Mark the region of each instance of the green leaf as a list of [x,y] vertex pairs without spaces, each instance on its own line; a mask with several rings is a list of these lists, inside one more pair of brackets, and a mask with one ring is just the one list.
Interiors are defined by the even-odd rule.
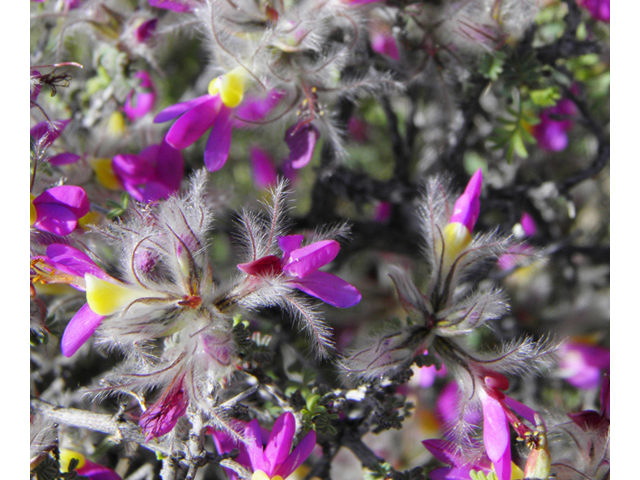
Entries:
[[481,61],[480,66],[480,71],[486,79],[487,78],[495,82],[503,71],[503,68],[506,57],[505,52],[497,51],[492,54],[490,53],[485,54]]
[[557,87],[552,87],[536,90],[530,90],[530,97],[533,103],[538,106],[543,108],[555,106],[557,102],[561,97],[560,93]]

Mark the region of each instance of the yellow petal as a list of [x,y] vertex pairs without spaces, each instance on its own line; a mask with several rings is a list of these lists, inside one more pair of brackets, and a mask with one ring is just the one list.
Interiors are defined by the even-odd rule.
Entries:
[[241,67],[236,67],[223,76],[219,77],[220,83],[216,86],[219,89],[220,97],[225,106],[231,108],[235,108],[242,102],[245,84],[245,70]]
[[78,463],[75,470],[82,468],[86,462],[85,457],[81,454],[77,452],[65,449],[60,449],[60,468],[62,472],[67,472],[69,468],[69,465],[72,459],[77,459]]
[[112,159],[108,158],[102,158],[100,159],[95,159],[90,162],[93,169],[96,175],[97,180],[106,188],[112,190],[117,190],[120,188],[120,184],[115,175],[112,166]]
[[512,463],[512,467],[511,480],[521,480],[525,478],[524,476],[524,472],[513,462]]
[[33,201],[36,197],[32,194],[30,194],[30,226],[33,226],[37,219],[37,214],[34,204],[33,206]]
[[90,274],[85,274],[86,292],[87,302],[92,311],[99,315],[110,315],[127,306],[134,301],[141,298],[151,296],[145,291],[120,283],[114,283],[103,280]]
[[120,136],[124,134],[126,128],[124,115],[118,111],[114,111],[109,118],[107,126],[107,130],[110,135],[115,136]]
[[256,470],[253,474],[251,480],[270,480],[266,473],[260,470]]
[[85,215],[78,220],[78,224],[84,227],[84,226],[89,225],[98,225],[100,222],[101,217],[99,213],[92,211],[90,211]]

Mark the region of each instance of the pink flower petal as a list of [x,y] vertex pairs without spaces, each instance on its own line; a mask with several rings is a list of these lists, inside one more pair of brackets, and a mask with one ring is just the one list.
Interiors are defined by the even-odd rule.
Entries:
[[281,463],[274,473],[285,479],[295,471],[309,456],[313,450],[316,444],[316,432],[312,429],[300,442],[293,451],[286,459],[285,461]]
[[264,457],[267,463],[267,471],[264,472],[271,476],[277,468],[288,456],[291,451],[292,442],[295,432],[295,417],[289,412],[284,412],[275,422],[264,452]]
[[250,155],[253,172],[254,182],[257,189],[265,189],[277,185],[277,172],[273,160],[267,152],[259,148],[255,147],[250,150]]
[[511,460],[511,451],[508,445],[502,456],[498,459],[493,462],[493,466],[495,470],[498,480],[511,480],[512,463]]
[[69,164],[77,162],[81,158],[79,155],[69,152],[63,152],[49,158],[47,161],[52,165],[57,166]]
[[37,197],[32,203],[36,206],[43,206],[48,204],[55,205],[60,205],[65,207],[69,210],[78,218],[80,218],[88,213],[90,208],[90,204],[87,196],[85,192],[81,187],[65,185],[51,188],[47,190]]
[[183,390],[181,380],[178,386],[172,385],[165,391],[160,399],[142,414],[139,421],[139,425],[145,435],[147,442],[154,438],[159,437],[171,431],[177,422],[179,418],[185,415],[188,405],[188,399]]
[[388,56],[390,58],[396,61],[400,60],[399,59],[399,53],[396,42],[392,34],[386,34],[382,32],[377,32],[372,36],[371,43],[372,50],[382,55]]
[[361,294],[356,288],[340,278],[332,274],[320,271],[316,271],[299,280],[289,282],[292,286],[333,306],[340,308],[347,308],[356,305],[361,299]]
[[301,168],[308,164],[313,155],[315,146],[320,135],[318,130],[313,124],[309,123],[302,125],[298,123],[289,128],[285,134],[285,140],[290,150],[288,161],[295,169]]
[[216,118],[221,110],[222,103],[219,96],[208,96],[207,100],[196,105],[178,119],[169,130],[165,138],[167,142],[173,147],[177,149],[182,149],[188,147],[196,141],[216,122]]
[[115,472],[108,468],[85,459],[84,465],[80,468],[75,471],[80,475],[88,477],[91,480],[122,480],[120,476]]
[[163,140],[160,145],[157,153],[156,174],[156,179],[168,188],[172,193],[178,191],[180,188],[184,174],[184,160],[180,151],[175,149]]
[[255,126],[251,123],[244,122],[243,119],[252,122],[259,122],[265,118],[277,105],[280,100],[284,97],[285,93],[275,90],[271,90],[264,97],[250,96],[246,97],[239,106],[234,109],[234,127],[243,128],[247,128]]
[[154,119],[154,123],[163,123],[173,119],[196,107],[201,104],[210,100],[211,96],[207,94],[203,96],[197,97],[191,100],[172,105],[159,112]]
[[244,429],[245,444],[250,460],[253,471],[260,470],[264,471],[266,474],[267,464],[265,460],[263,447],[261,430],[257,419],[253,419]]
[[486,452],[490,460],[495,463],[503,457],[505,450],[509,450],[509,429],[508,424],[504,410],[500,402],[484,392],[481,395],[484,421],[483,428],[483,435]]
[[323,240],[295,250],[290,253],[290,257],[283,269],[288,274],[301,278],[315,271],[319,268],[331,262],[337,255],[340,249],[340,245],[334,240]]
[[155,32],[157,26],[158,20],[157,18],[153,18],[146,21],[141,24],[136,28],[135,33],[136,40],[140,43],[145,43],[150,40]]
[[278,237],[278,242],[279,246],[283,253],[283,257],[282,260],[285,264],[288,260],[292,251],[299,249],[305,236],[301,235],[287,235],[289,236]]
[[46,252],[47,256],[55,264],[55,268],[69,274],[81,277],[88,273],[105,280],[112,278],[99,268],[91,258],[83,252],[71,246],[63,244],[52,244],[47,247]]
[[61,351],[64,356],[69,357],[73,355],[92,335],[105,317],[95,313],[90,309],[88,304],[85,304],[74,316],[70,321],[64,331],[61,341]]
[[218,114],[212,127],[211,133],[208,140],[205,148],[204,159],[205,166],[209,171],[214,172],[223,167],[228,158],[232,135],[231,109],[223,105]]
[[189,12],[193,11],[193,2],[190,0],[149,0],[149,5],[153,7],[170,10],[174,12],[183,13]]
[[77,218],[66,206],[48,203],[47,204],[35,205],[37,221],[33,225],[39,230],[48,232],[63,236],[69,235],[77,226]]
[[482,183],[482,172],[479,168],[474,174],[467,185],[463,194],[458,199],[455,204],[450,223],[460,223],[464,225],[470,233],[472,232],[480,212],[480,198]]
[[71,120],[70,118],[66,120],[53,121],[53,125],[46,121],[44,122],[40,122],[30,129],[30,136],[34,138],[38,142],[42,142],[43,148],[51,145],[61,134]]

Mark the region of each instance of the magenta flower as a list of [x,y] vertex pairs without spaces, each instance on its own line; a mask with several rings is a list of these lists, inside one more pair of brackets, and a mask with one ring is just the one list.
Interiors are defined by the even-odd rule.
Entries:
[[540,115],[540,123],[533,127],[533,135],[542,149],[553,152],[562,151],[568,146],[568,132],[573,126],[573,121],[569,118],[577,115],[577,109],[574,103],[567,99],[562,99],[553,107],[543,110]]
[[483,439],[487,456],[492,462],[498,480],[510,480],[512,467],[510,442],[509,423],[513,425],[517,433],[524,439],[524,432],[530,430],[515,416],[514,411],[532,424],[536,424],[535,418],[536,412],[517,401],[508,397],[502,392],[509,387],[509,382],[504,375],[480,367],[476,373],[482,379],[482,387],[479,394],[482,406],[483,420]]
[[285,140],[290,150],[290,154],[287,162],[295,169],[301,168],[307,165],[313,157],[315,146],[319,138],[320,134],[316,127],[310,123],[300,122],[288,128],[285,134]]
[[252,420],[246,427],[244,433],[246,444],[246,448],[250,463],[247,467],[250,467],[253,472],[252,480],[270,480],[277,476],[285,480],[309,457],[316,443],[316,434],[313,429],[302,439],[291,453],[291,449],[295,432],[295,418],[293,414],[285,411],[276,421],[268,439],[264,437],[257,419]]
[[35,140],[36,144],[40,144],[42,149],[49,147],[60,135],[66,127],[71,122],[71,118],[66,120],[61,120],[50,123],[46,121],[38,123],[30,129],[30,135]]
[[[165,138],[167,143],[177,149],[182,149],[191,145],[199,139],[207,130],[211,130],[205,149],[204,159],[205,165],[209,171],[216,171],[223,167],[228,158],[234,121],[232,117],[236,108],[240,106],[244,98],[245,82],[245,73],[242,68],[237,67],[226,74],[213,80],[209,86],[209,94],[181,103],[169,107],[160,112],[154,119],[154,123],[162,123],[180,117],[169,130]],[[240,118],[253,122],[257,122],[263,118],[261,114],[273,107],[280,97],[270,93],[263,101],[264,108],[247,109],[238,111]]]
[[472,462],[462,456],[460,448],[454,443],[446,440],[431,439],[421,442],[434,457],[442,462],[450,465],[450,467],[442,467],[429,471],[429,478],[433,480],[470,480],[472,471],[487,473],[493,472],[491,462],[486,455]]
[[166,198],[175,192],[179,190],[184,173],[184,161],[180,152],[163,140],[160,144],[147,147],[139,155],[129,154],[121,154],[114,157],[111,165],[116,178],[122,186],[134,199],[146,203]]
[[179,418],[185,415],[189,402],[183,387],[183,378],[178,378],[164,391],[160,399],[156,402],[142,414],[139,420],[139,425],[145,435],[145,440],[148,442],[153,438],[159,437],[169,432],[173,429]]
[[455,201],[453,212],[450,219],[450,223],[459,223],[465,226],[468,232],[472,232],[478,218],[480,209],[480,198],[482,183],[482,172],[479,168],[474,174],[469,181],[462,195]]
[[581,0],[577,2],[577,3],[589,11],[592,17],[596,20],[602,21],[608,23],[610,22],[610,0]]
[[153,7],[170,10],[175,12],[182,13],[191,12],[196,3],[194,0],[149,0],[149,5]]
[[79,219],[88,213],[90,209],[90,204],[85,192],[81,187],[64,185],[51,188],[36,197],[31,194],[31,225],[39,230],[48,232],[63,236],[69,235],[76,227]]
[[129,119],[133,122],[143,117],[154,108],[156,97],[155,87],[148,72],[144,71],[140,71],[136,73],[135,77],[141,80],[139,87],[131,90],[126,98],[123,110]]
[[93,462],[85,458],[85,456],[77,452],[65,449],[60,449],[60,457],[61,469],[66,472],[72,459],[77,460],[77,465],[74,471],[78,474],[91,480],[121,480],[121,477],[117,473],[110,469],[99,464]]
[[157,18],[153,18],[148,20],[141,23],[136,29],[134,33],[136,40],[140,43],[145,43],[149,41],[153,36],[157,27],[158,20]]
[[[460,420],[461,412],[459,406],[460,390],[456,381],[450,381],[442,390],[438,396],[434,411],[435,416],[446,429],[450,426],[455,424]],[[466,409],[463,416],[465,423],[472,425],[480,425],[480,421],[482,417],[481,413],[479,409]]]
[[558,352],[560,358],[558,376],[565,379],[572,385],[580,389],[591,389],[597,387],[600,383],[602,377],[602,373],[610,368],[610,351],[600,346],[577,342],[567,342],[561,346]]
[[371,43],[371,47],[373,51],[386,56],[396,61],[400,59],[398,49],[394,36],[389,32],[377,31],[372,34]]
[[[99,268],[85,253],[71,246],[62,244],[52,244],[47,247],[46,256],[35,257],[32,262],[32,269],[39,277],[43,283],[65,283],[81,291],[86,290],[84,275],[89,274],[107,281],[112,278]],[[100,325],[104,317],[95,313],[85,304],[72,318],[65,329],[61,341],[61,350],[64,356],[70,357],[84,344]]]
[[253,147],[250,151],[250,156],[254,180],[254,185],[259,189],[267,189],[276,185],[278,180],[276,167],[272,158],[266,151],[257,147]]
[[[534,253],[534,248],[524,243],[518,245],[514,245],[509,248],[508,252],[502,255],[498,258],[497,265],[501,270],[509,271],[516,267],[524,258],[529,257]],[[531,237],[535,235],[537,231],[537,227],[535,221],[527,212],[523,212],[520,222],[523,232],[526,237]]]
[[250,262],[238,265],[239,269],[250,275],[259,277],[283,275],[289,285],[334,306],[341,308],[351,307],[359,302],[361,298],[361,294],[356,288],[333,274],[318,271],[319,268],[331,262],[337,255],[340,249],[338,242],[331,240],[322,240],[301,248],[304,235],[291,235],[278,238],[278,243],[283,253],[282,259],[272,254]]

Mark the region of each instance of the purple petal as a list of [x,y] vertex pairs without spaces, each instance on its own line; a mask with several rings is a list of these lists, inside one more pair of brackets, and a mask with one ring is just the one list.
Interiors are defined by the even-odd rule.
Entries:
[[145,435],[147,442],[154,438],[159,437],[171,431],[180,417],[185,415],[188,405],[188,399],[183,390],[181,381],[177,387],[172,385],[165,391],[160,399],[142,414],[139,421],[139,425]]
[[380,32],[374,34],[372,38],[371,43],[372,50],[380,54],[385,55],[394,60],[399,61],[399,52],[393,35]]
[[482,183],[482,172],[479,168],[474,174],[467,185],[463,194],[458,199],[455,204],[450,223],[460,223],[464,225],[470,233],[472,232],[479,215],[480,207],[480,198]]
[[32,203],[36,206],[43,206],[48,204],[55,205],[60,205],[65,207],[73,213],[77,218],[80,218],[88,213],[90,208],[90,204],[85,192],[81,187],[64,185],[51,188],[39,195]]
[[152,181],[147,183],[146,185],[142,186],[137,189],[141,197],[141,202],[146,203],[168,198],[176,190],[171,190],[165,185],[156,181]]
[[219,96],[210,96],[207,100],[199,104],[192,108],[177,120],[169,130],[165,138],[170,145],[177,149],[182,149],[188,147],[196,141],[214,124],[221,109],[222,103]]
[[533,135],[542,149],[552,152],[556,152],[564,150],[568,145],[568,136],[564,128],[559,121],[544,119],[541,122],[533,127]]
[[309,456],[313,450],[316,444],[316,432],[312,429],[300,442],[289,456],[280,465],[274,473],[285,479],[295,471]]
[[43,148],[47,147],[55,141],[66,127],[71,120],[70,118],[66,120],[62,120],[54,121],[52,126],[48,121],[37,123],[30,131],[30,136],[34,138],[38,142],[42,142]]
[[508,445],[502,456],[498,459],[493,462],[493,467],[497,476],[498,480],[511,480],[511,469],[512,471],[511,452]]
[[33,225],[39,230],[48,232],[63,236],[69,235],[77,226],[77,217],[65,206],[54,204],[35,205],[37,221]]
[[105,317],[95,313],[90,309],[88,304],[85,304],[74,316],[70,321],[64,331],[61,341],[61,351],[64,356],[69,357],[73,355],[89,338],[95,331]]
[[316,127],[310,123],[303,125],[299,123],[289,128],[285,134],[285,140],[290,150],[290,154],[288,160],[292,167],[297,169],[303,167],[308,164],[312,157],[316,143],[320,135]]
[[51,244],[46,248],[46,253],[50,260],[54,262],[56,268],[66,273],[77,276],[83,277],[87,272],[99,278],[106,280],[112,278],[99,268],[91,258],[83,252],[71,246],[63,244]]
[[151,38],[155,32],[157,25],[158,21],[157,17],[144,22],[137,27],[135,31],[135,35],[136,39],[139,43],[144,43],[151,39]]
[[279,246],[283,253],[283,263],[286,263],[288,260],[292,251],[299,249],[305,236],[301,235],[289,235],[287,236],[278,237],[278,242]]
[[295,417],[289,412],[285,412],[275,422],[264,452],[264,457],[267,463],[267,473],[270,477],[289,455],[295,433]]
[[47,161],[52,165],[57,166],[74,163],[81,159],[79,155],[69,152],[64,152],[50,157]]
[[436,459],[451,465],[459,465],[463,463],[461,457],[456,452],[456,446],[449,441],[436,439],[423,440],[422,443]]
[[268,153],[260,148],[255,147],[250,150],[250,155],[252,166],[255,186],[259,189],[265,189],[277,185],[277,173],[276,168],[272,159]]
[[192,1],[188,0],[149,0],[149,5],[153,7],[170,10],[174,12],[182,13],[189,12],[193,11],[193,6]]
[[429,480],[470,480],[471,478],[470,473],[472,469],[471,467],[455,467],[451,468],[445,467],[440,467],[442,468],[437,468],[429,472]]
[[334,240],[323,240],[295,250],[290,253],[290,257],[283,269],[285,272],[297,277],[302,278],[330,262],[336,257],[340,249],[340,245]]
[[254,96],[250,97],[246,97],[240,105],[234,109],[234,127],[245,128],[253,126],[251,123],[243,122],[243,119],[253,122],[259,122],[267,116],[271,110],[276,107],[280,99],[284,97],[285,93],[275,90],[270,90],[264,98]]
[[196,107],[201,104],[210,100],[212,96],[208,95],[200,96],[188,101],[179,103],[168,107],[159,112],[154,119],[154,123],[163,123],[173,119]]
[[87,477],[91,480],[122,480],[120,476],[115,472],[108,468],[90,461],[86,459],[82,468],[77,469],[78,474]]
[[535,221],[527,212],[523,212],[520,222],[526,236],[531,237],[536,234],[537,228]]
[[141,156],[132,154],[121,154],[115,156],[112,161],[112,169],[117,179],[123,184],[127,182],[134,184],[145,183],[151,180],[155,177],[155,162]]
[[516,413],[525,419],[533,425],[536,425],[535,417],[536,411],[518,401],[507,396],[505,396],[503,402],[509,406]]
[[228,158],[230,147],[232,134],[231,109],[223,105],[220,109],[214,123],[205,149],[204,158],[205,166],[209,171],[214,172],[223,167]]
[[148,72],[144,71],[140,71],[136,73],[135,77],[141,80],[139,87],[142,91],[138,91],[135,88],[130,91],[126,99],[123,110],[130,120],[134,121],[141,118],[154,108],[156,97],[155,88],[152,80]]
[[160,144],[157,154],[156,173],[156,179],[168,188],[172,193],[178,191],[180,188],[184,174],[184,160],[180,151],[175,149],[164,140]]
[[267,463],[265,462],[261,431],[257,419],[253,419],[245,428],[244,435],[245,439],[245,443],[253,471],[260,470],[264,471],[266,474],[267,467]]
[[505,412],[500,402],[489,395],[485,393],[481,396],[484,420],[483,429],[483,437],[486,451],[489,458],[494,463],[503,457],[505,450],[509,450],[509,430]]
[[356,288],[340,278],[332,274],[320,271],[316,271],[299,280],[290,282],[289,283],[304,292],[338,308],[347,308],[356,305],[361,299],[361,294]]
[[127,97],[123,108],[124,112],[131,121],[135,121],[143,117],[153,109],[156,97],[154,92],[135,93],[133,89]]

